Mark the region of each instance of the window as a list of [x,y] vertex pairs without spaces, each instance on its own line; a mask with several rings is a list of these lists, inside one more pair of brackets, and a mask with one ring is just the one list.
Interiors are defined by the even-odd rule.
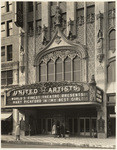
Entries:
[[10,2],[6,2],[6,11],[8,12],[12,11],[12,2],[8,1]]
[[36,10],[41,10],[41,2],[36,2]]
[[10,46],[7,46],[7,61],[12,61],[12,45],[8,45]]
[[95,20],[94,9],[95,9],[94,5],[87,7],[87,23],[93,23]]
[[5,46],[2,46],[1,49],[1,62],[4,62],[5,60]]
[[1,85],[9,85],[13,83],[13,71],[11,70],[7,71],[2,71],[1,74]]
[[65,81],[71,81],[71,60],[68,56],[65,60],[64,65],[65,75],[64,73]]
[[116,70],[115,65],[116,67],[115,62],[116,61],[112,61],[111,63],[110,61],[107,71],[108,69],[108,83],[113,82],[115,82],[116,78],[115,80],[116,74]]
[[49,61],[47,67],[48,65],[48,81],[54,81],[54,62],[51,60]]
[[73,80],[76,81],[81,81],[81,74],[80,76],[81,70],[81,64],[80,57],[79,59],[77,55],[73,60]]
[[12,20],[11,20],[7,22],[7,36],[11,36],[13,33]]
[[1,14],[5,13],[5,2],[1,2]]
[[[57,55],[56,53],[56,60],[53,61],[52,57],[53,58],[55,59],[55,54],[51,53],[50,52],[49,58],[50,56],[50,60],[47,61],[47,67],[46,65],[43,61],[42,59],[42,61],[39,65],[39,81],[47,81],[45,80],[50,81],[72,81],[81,82],[82,72],[81,73],[82,66],[81,68],[82,64],[82,59],[76,55],[72,55],[75,57],[72,59],[68,57],[70,56],[65,54],[64,58],[65,58],[64,61],[61,57],[60,59],[60,56],[64,55],[64,54],[60,52],[59,54],[59,51]],[[47,60],[46,54],[43,59]]]
[[42,82],[46,81],[46,64],[43,62],[42,62],[39,67],[40,67],[39,74],[40,72],[40,81],[42,81]]
[[33,11],[33,2],[28,2],[28,11],[31,12]]
[[56,62],[56,81],[62,81],[62,59],[58,58]]
[[33,29],[33,21],[29,22],[28,23],[28,31],[34,30]]
[[116,103],[116,96],[114,95],[108,95],[108,102],[111,103]]
[[41,20],[37,20],[36,23],[36,30],[38,34],[41,33]]
[[5,22],[4,22],[2,23],[1,24],[1,37],[5,37]]
[[84,23],[84,8],[80,8],[82,9],[77,9],[77,13],[76,11],[77,15],[77,24],[79,25],[83,25]]
[[116,33],[115,35],[115,30],[111,30],[109,34],[109,50],[115,50],[115,37]]
[[108,9],[109,11],[113,9],[115,9],[115,2],[108,2]]

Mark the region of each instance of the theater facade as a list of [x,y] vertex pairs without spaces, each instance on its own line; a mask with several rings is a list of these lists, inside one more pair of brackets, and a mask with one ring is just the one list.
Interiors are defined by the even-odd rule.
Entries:
[[[115,52],[115,2],[16,2],[16,18],[15,22],[16,26],[19,26],[20,39],[19,50],[19,68],[18,81],[19,83],[4,91],[4,105],[5,109],[13,108],[13,134],[17,123],[20,123],[21,133],[23,135],[51,135],[53,123],[59,124],[59,125],[63,124],[65,128],[65,131],[69,131],[70,136],[76,136],[106,138],[110,136],[115,136],[116,128],[115,124],[116,120],[115,109],[115,63],[116,59]],[[21,16],[20,20],[17,19]]]

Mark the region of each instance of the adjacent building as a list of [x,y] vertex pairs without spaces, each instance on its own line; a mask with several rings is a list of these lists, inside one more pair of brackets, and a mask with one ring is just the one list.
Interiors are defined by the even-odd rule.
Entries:
[[[53,123],[58,126],[63,125],[65,128],[65,134],[69,133],[72,136],[85,136],[92,137],[96,136],[99,138],[106,138],[110,136],[115,136],[115,132],[116,128],[115,124],[116,120],[115,113],[116,96],[115,87],[115,68],[116,60],[115,37],[115,4],[114,0],[109,2],[16,2],[10,3],[6,2],[1,8],[3,10],[7,8],[8,4],[14,8],[11,12],[11,16],[7,11],[3,12],[2,17],[1,31],[2,39],[1,55],[2,65],[1,81],[2,85],[2,95],[4,103],[3,109],[7,110],[9,109],[13,111],[12,115],[13,121],[13,128],[12,132],[13,134],[17,123],[20,123],[21,134],[26,135],[30,135],[51,134]],[[12,54],[10,50],[12,46]]]

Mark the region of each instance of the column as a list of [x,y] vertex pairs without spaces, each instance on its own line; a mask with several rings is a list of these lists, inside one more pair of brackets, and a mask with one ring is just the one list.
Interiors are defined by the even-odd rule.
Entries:
[[19,111],[19,116],[20,128],[20,134],[24,136],[25,134],[25,127],[26,121],[25,123],[26,118],[25,120],[25,114],[23,112]]
[[71,81],[73,81],[73,58],[71,58]]
[[[34,33],[33,40],[33,63],[34,63],[36,55],[36,2],[33,2],[33,29]],[[35,83],[36,81],[36,68],[34,68],[33,72],[34,76],[33,75],[34,78]]]
[[[107,20],[106,13],[104,12],[108,12],[106,10],[106,3],[104,2],[95,2],[95,77],[98,88],[99,86],[104,92],[103,99],[103,103],[97,113],[98,127],[98,138],[106,138],[107,136],[107,117],[106,103],[107,101],[106,96],[106,92],[107,76],[106,61],[107,53],[106,55],[107,47],[106,39],[107,37],[107,28],[106,30],[107,24]],[[104,122],[104,129],[101,128],[101,125],[100,128],[99,130],[99,124],[103,124]]]
[[13,109],[13,133],[12,133],[14,136],[15,132],[15,131],[17,123],[19,123],[19,113],[18,109]]
[[62,81],[64,81],[64,71],[65,73],[64,64],[64,59],[62,59]]

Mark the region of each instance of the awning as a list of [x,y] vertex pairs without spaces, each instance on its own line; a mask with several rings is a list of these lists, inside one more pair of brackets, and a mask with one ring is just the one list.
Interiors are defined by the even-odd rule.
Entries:
[[1,113],[1,120],[3,120],[3,121],[7,119],[10,119],[11,115],[12,117],[12,112],[9,112],[5,113]]

